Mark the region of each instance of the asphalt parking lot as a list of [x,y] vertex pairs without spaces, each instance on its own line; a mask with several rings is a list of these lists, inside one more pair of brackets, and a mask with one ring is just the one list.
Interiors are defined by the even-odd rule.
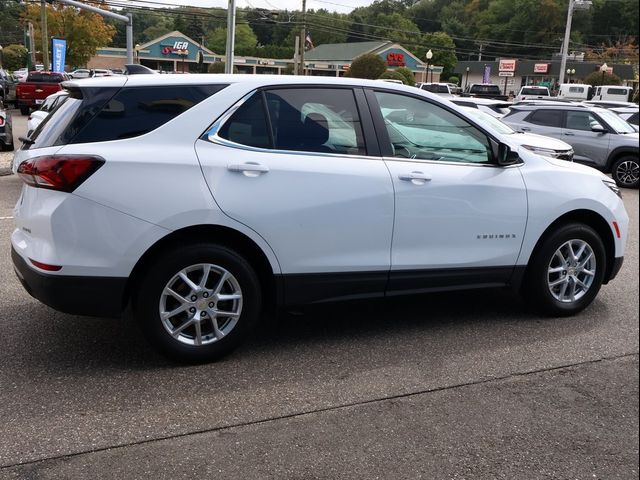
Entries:
[[265,321],[251,341],[222,362],[197,366],[176,365],[153,353],[132,321],[85,318],[58,313],[32,299],[21,287],[12,270],[9,250],[13,207],[21,185],[15,175],[0,178],[0,478],[245,478],[330,479],[336,478],[515,479],[638,479],[638,190],[624,190],[625,203],[632,221],[625,264],[617,279],[605,287],[591,307],[576,318],[554,319],[536,317],[511,292],[502,290],[451,293],[363,303],[327,305],[290,313],[275,321]]

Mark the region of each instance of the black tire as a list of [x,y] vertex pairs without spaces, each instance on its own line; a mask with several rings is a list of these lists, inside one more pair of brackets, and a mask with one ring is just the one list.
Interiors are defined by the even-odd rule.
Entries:
[[639,156],[627,155],[616,160],[612,165],[612,176],[618,186],[626,188],[638,188],[639,183],[640,165]]
[[[144,334],[152,345],[163,354],[175,360],[192,363],[198,363],[216,360],[228,354],[245,340],[258,318],[261,305],[261,292],[258,278],[250,265],[237,253],[225,247],[208,244],[191,244],[169,251],[158,257],[142,277],[133,296],[133,312],[135,317],[141,324]],[[225,306],[220,307],[216,303],[216,309],[225,310],[236,310],[239,315],[234,324],[232,318],[223,318],[218,326],[222,332],[224,325],[231,328],[221,339],[213,330],[214,320],[206,314],[202,317],[197,314],[207,308],[201,305],[213,299],[213,290],[209,290],[211,297],[198,299],[188,310],[169,318],[172,324],[166,327],[160,315],[160,308],[172,311],[187,304],[170,295],[163,295],[166,286],[172,286],[173,291],[180,287],[184,288],[178,293],[185,299],[190,301],[198,296],[207,294],[202,292],[192,295],[183,292],[195,292],[176,275],[184,269],[192,267],[196,269],[187,275],[195,284],[198,280],[198,267],[204,264],[209,264],[231,274],[235,287],[239,288],[241,299],[237,301],[227,300]],[[199,345],[185,343],[197,339],[196,326],[186,328],[175,337],[166,329],[197,321],[196,317],[202,318],[201,326],[203,344]],[[223,275],[214,269],[210,282],[219,282]],[[205,332],[210,336],[205,345]],[[179,283],[169,285],[172,280]],[[167,306],[170,302],[174,302],[174,306]],[[200,279],[205,275],[201,273]]]
[[[570,316],[578,313],[588,306],[594,299],[598,293],[602,284],[606,267],[606,258],[604,245],[598,234],[589,226],[577,222],[560,227],[548,236],[532,255],[527,271],[522,293],[533,309],[545,315],[554,316]],[[560,291],[566,277],[569,291],[576,283],[570,278],[574,268],[570,265],[566,271],[551,274],[550,270],[560,259],[554,255],[571,240],[578,246],[583,242],[587,244],[593,253],[595,260],[595,271],[588,289],[585,290],[581,287],[574,301],[561,301],[554,295],[562,292],[553,293],[550,284],[554,281],[561,281]],[[576,277],[584,281],[587,274],[576,274]]]
[[30,108],[28,107],[21,106],[20,109],[20,113],[24,116],[25,116],[29,115],[30,111]]

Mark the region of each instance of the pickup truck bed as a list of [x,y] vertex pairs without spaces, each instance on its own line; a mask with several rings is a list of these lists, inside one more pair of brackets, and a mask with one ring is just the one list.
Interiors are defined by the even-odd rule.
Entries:
[[62,89],[60,83],[68,79],[67,74],[51,72],[30,72],[25,82],[18,83],[16,87],[16,102],[18,107],[23,115],[28,115],[31,109],[37,108],[37,106],[43,103],[48,96]]

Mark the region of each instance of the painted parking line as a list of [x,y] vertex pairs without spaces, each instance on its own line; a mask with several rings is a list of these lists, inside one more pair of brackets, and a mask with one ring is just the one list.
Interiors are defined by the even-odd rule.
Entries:
[[7,220],[14,219],[14,217],[12,216],[0,216],[0,220]]

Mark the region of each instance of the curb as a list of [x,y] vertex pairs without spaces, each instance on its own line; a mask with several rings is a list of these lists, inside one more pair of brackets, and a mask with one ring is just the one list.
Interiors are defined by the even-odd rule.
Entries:
[[5,176],[11,175],[12,173],[11,169],[8,167],[0,167],[0,177]]

